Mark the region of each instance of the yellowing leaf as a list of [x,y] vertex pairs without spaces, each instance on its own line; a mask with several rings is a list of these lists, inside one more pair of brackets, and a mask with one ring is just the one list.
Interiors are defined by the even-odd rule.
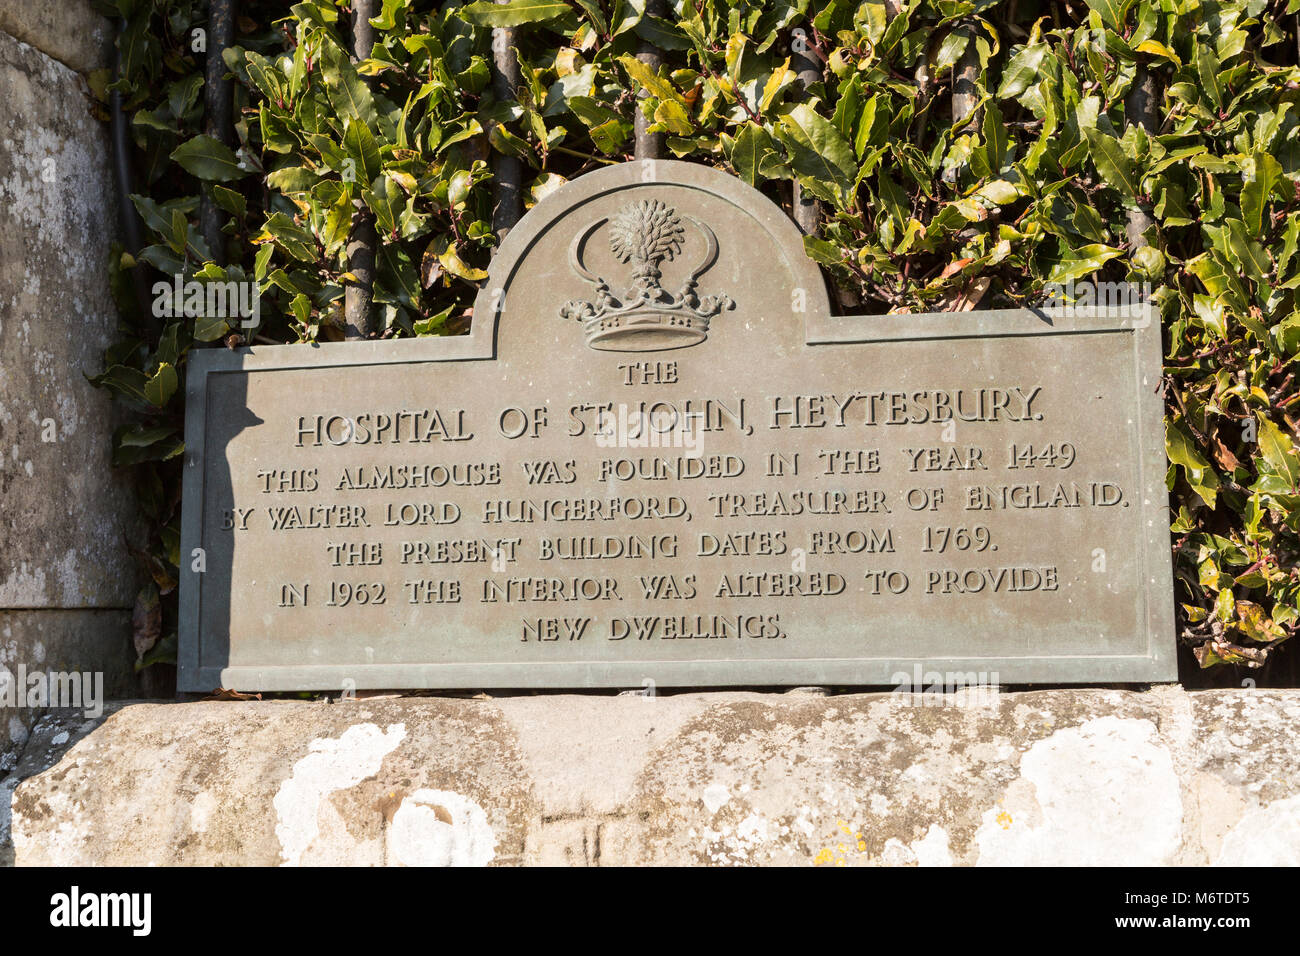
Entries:
[[1181,67],[1181,61],[1175,52],[1161,42],[1151,39],[1147,39],[1138,44],[1135,48],[1136,52],[1158,56],[1168,60],[1177,66]]

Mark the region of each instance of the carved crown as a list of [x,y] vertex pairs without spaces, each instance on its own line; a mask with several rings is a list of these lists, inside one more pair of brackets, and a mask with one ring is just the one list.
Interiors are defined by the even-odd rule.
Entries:
[[[569,301],[560,310],[560,317],[581,322],[590,348],[611,351],[658,351],[692,346],[706,340],[711,318],[735,306],[731,298],[725,294],[697,296],[697,280],[715,263],[718,252],[716,236],[706,224],[678,213],[659,199],[647,199],[630,203],[611,219],[603,217],[578,233],[570,247],[569,264],[580,277],[596,286],[594,301]],[[591,272],[584,263],[586,243],[607,222],[610,251],[618,262],[632,264],[632,286],[624,293],[615,297],[605,279]],[[660,263],[673,261],[684,249],[687,222],[701,232],[707,247],[703,259],[690,273],[676,295],[662,288]]]

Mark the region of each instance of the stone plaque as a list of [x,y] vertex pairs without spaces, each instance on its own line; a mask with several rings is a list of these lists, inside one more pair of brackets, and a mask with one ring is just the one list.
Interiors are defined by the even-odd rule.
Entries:
[[1003,311],[884,316],[832,316],[823,280],[785,214],[757,191],[714,169],[669,161],[604,168],[544,198],[502,243],[466,337],[191,352],[185,468],[180,682],[182,689],[288,689],[838,684],[891,685],[916,671],[982,675],[996,683],[1157,681],[1175,678],[1172,590],[1162,427],[1160,330],[1137,311]]

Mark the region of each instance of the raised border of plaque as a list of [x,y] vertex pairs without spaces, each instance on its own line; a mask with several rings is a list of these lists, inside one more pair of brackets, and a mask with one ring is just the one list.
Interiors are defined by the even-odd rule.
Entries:
[[[649,677],[659,686],[808,685],[890,686],[900,671],[998,673],[1003,684],[1052,683],[1155,682],[1176,680],[1171,560],[1163,443],[1162,353],[1159,323],[1124,309],[996,310],[955,313],[856,316],[831,314],[825,283],[817,266],[803,254],[802,235],[782,210],[755,189],[716,169],[674,161],[656,161],[649,181],[642,162],[606,167],[575,180],[540,201],[505,238],[476,301],[471,331],[465,336],[191,351],[189,359],[184,471],[178,685],[182,691],[206,691],[221,687],[243,690],[335,690],[347,683],[357,688],[536,688],[639,687]],[[807,291],[803,341],[807,346],[989,339],[1024,336],[1119,335],[1131,341],[1135,441],[1128,447],[1139,451],[1137,490],[1145,531],[1133,544],[1142,578],[1135,588],[1142,631],[1133,642],[1145,650],[1135,654],[985,656],[963,653],[960,624],[954,623],[950,655],[872,657],[656,660],[652,662],[607,660],[280,664],[267,666],[228,666],[230,636],[205,629],[205,605],[233,599],[231,594],[205,595],[206,575],[190,571],[184,558],[203,545],[205,438],[211,384],[217,376],[256,375],[328,366],[353,368],[358,376],[382,372],[382,366],[442,362],[492,362],[496,356],[498,325],[512,321],[510,309],[497,310],[496,301],[510,289],[520,264],[551,224],[583,205],[610,194],[655,186],[657,182],[701,190],[734,206],[772,239],[789,269]],[[582,330],[575,324],[570,332],[580,344]]]

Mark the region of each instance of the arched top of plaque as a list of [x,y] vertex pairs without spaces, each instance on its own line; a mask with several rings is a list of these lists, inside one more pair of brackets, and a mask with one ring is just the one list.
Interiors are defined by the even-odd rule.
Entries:
[[800,231],[778,206],[739,179],[709,167],[677,161],[660,160],[613,165],[584,175],[543,198],[508,234],[489,269],[489,278],[476,298],[471,334],[478,357],[499,357],[502,342],[609,352],[666,352],[708,345],[711,330],[724,323],[785,323],[801,342],[806,328],[830,315],[826,287],[818,267],[805,255]]
[[207,371],[316,367],[325,363],[357,366],[494,359],[503,363],[502,374],[529,374],[535,366],[585,365],[601,354],[643,352],[708,363],[724,353],[778,357],[807,343],[871,341],[861,320],[831,315],[826,285],[818,266],[805,255],[800,230],[778,205],[734,176],[706,166],[669,160],[615,164],[580,176],[540,200],[507,235],[489,268],[489,277],[477,295],[469,335],[209,349],[192,354],[189,393],[196,396]]

